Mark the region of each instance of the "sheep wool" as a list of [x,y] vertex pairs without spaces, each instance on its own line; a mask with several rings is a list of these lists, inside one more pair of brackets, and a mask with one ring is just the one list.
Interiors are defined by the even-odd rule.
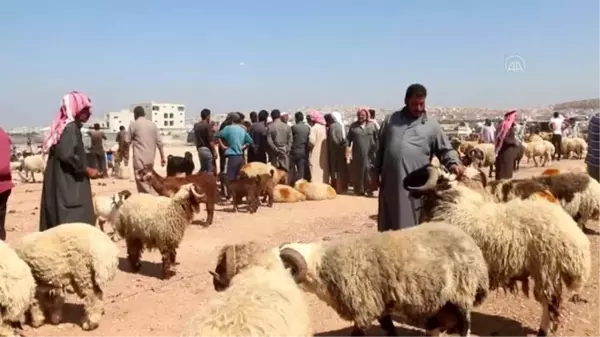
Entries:
[[[327,242],[283,244],[280,248],[281,258],[297,272],[296,278],[301,288],[316,295],[335,310],[342,318],[356,323],[353,335],[359,335],[376,319],[383,317],[380,323],[389,335],[397,335],[389,314],[403,318],[410,322],[427,320],[427,329],[432,331],[452,328],[457,326],[447,326],[450,322],[434,323],[441,318],[440,312],[447,311],[457,319],[456,323],[463,336],[467,334],[470,327],[470,310],[484,300],[488,292],[488,271],[481,251],[472,238],[458,228],[446,223],[431,223],[397,231],[392,231]],[[287,259],[283,252],[288,249],[295,253]]]
[[226,291],[220,292],[218,296],[209,302],[197,315],[192,318],[184,330],[181,336],[312,336],[313,332],[311,328],[309,310],[304,296],[280,258],[278,248],[264,250],[254,243],[250,242],[245,244],[231,245],[224,247],[219,254],[218,264],[222,264],[226,260],[232,260],[233,270],[229,271],[233,276]]
[[24,180],[28,180],[28,176],[31,176],[33,182],[36,182],[35,178],[34,173],[43,173],[45,169],[45,162],[41,154],[36,154],[23,158],[22,161],[21,167],[25,173],[25,177],[21,176]]
[[255,162],[251,162],[244,165],[240,170],[240,176],[254,177],[263,174],[272,174],[275,184],[284,183],[287,179],[287,171],[280,169],[276,168],[269,163]]
[[[53,307],[51,311],[51,321],[55,324],[59,324],[62,314],[62,302],[64,302],[64,290],[69,291],[74,290],[84,301],[85,316],[82,324],[83,330],[91,330],[96,329],[103,314],[103,289],[116,275],[119,250],[106,234],[96,227],[83,223],[71,223],[60,225],[42,232],[31,233],[22,238],[15,246],[16,253],[28,264],[37,283],[37,290],[42,299],[42,307],[50,302]],[[42,312],[36,311],[32,310],[32,325],[37,326],[42,325],[44,316]]]
[[287,185],[279,184],[274,187],[273,194],[273,201],[277,203],[292,203],[306,200],[306,196],[292,187]]
[[319,182],[309,182],[304,179],[299,179],[294,185],[294,189],[305,195],[307,200],[323,200],[334,199],[337,195],[337,194],[334,188],[328,184]]
[[9,323],[16,322],[24,323],[25,313],[34,301],[36,285],[29,266],[3,241],[0,240],[0,308],[0,336],[14,336],[13,329]]

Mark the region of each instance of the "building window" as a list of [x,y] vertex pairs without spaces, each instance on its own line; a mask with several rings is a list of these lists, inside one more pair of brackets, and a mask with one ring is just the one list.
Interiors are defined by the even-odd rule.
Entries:
[[174,125],[174,121],[171,120],[169,123],[170,126],[173,126]]
[[166,121],[164,121],[164,126],[168,126],[168,122]]
[[165,119],[168,118],[168,114],[166,113],[164,113],[164,117]]
[[177,109],[178,111],[183,112],[185,109],[185,107],[183,106],[178,106]]
[[156,112],[154,112],[154,116],[157,116],[159,114]]
[[169,118],[174,118],[174,114],[172,113],[170,113],[169,116]]
[[152,110],[155,111],[159,111],[160,109],[160,107],[158,106],[152,106]]
[[118,119],[118,116],[114,116],[113,119]]

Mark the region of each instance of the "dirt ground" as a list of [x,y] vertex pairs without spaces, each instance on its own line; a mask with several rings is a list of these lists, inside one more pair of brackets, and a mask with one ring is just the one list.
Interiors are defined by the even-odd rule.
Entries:
[[[56,326],[48,324],[36,329],[26,326],[23,334],[29,336],[112,336],[116,335],[139,336],[159,336],[178,335],[190,316],[215,295],[208,269],[214,269],[217,251],[222,245],[250,240],[263,241],[273,245],[296,240],[315,240],[325,237],[336,237],[376,231],[377,199],[342,195],[334,200],[293,204],[275,204],[273,208],[261,207],[256,214],[229,213],[230,205],[217,206],[214,224],[207,228],[191,224],[178,252],[179,265],[176,276],[166,282],[160,279],[160,256],[158,252],[145,252],[142,258],[143,264],[140,274],[132,274],[125,260],[124,242],[117,243],[121,249],[121,263],[115,280],[110,283],[105,293],[105,315],[97,330],[90,332],[83,331],[78,324],[83,312],[78,298],[70,298],[65,310],[65,322]],[[532,299],[496,291],[473,314],[472,334],[476,335],[521,336],[533,334],[537,331],[542,308]],[[592,276],[589,283],[581,294],[589,302],[575,304],[569,301],[570,295],[565,295],[562,324],[557,334],[575,336],[599,336],[599,277],[598,264],[599,236],[591,235],[593,263]],[[18,184],[9,200],[7,220],[8,242],[38,229],[41,183]],[[334,311],[314,297],[309,296],[315,334],[321,336],[340,336],[349,334],[352,323],[341,320]],[[108,195],[126,188],[135,191],[134,181],[106,179],[92,181],[94,193]],[[564,160],[550,165],[563,170],[584,170],[583,160]],[[524,162],[517,176],[524,177],[542,173],[543,169],[530,167]],[[420,335],[421,330],[403,325],[402,335]],[[369,331],[369,335],[383,335],[383,331],[375,324]],[[168,151],[174,154],[182,154],[182,149]],[[588,226],[597,231],[599,225],[595,223]],[[203,220],[206,214],[203,210],[199,216]]]

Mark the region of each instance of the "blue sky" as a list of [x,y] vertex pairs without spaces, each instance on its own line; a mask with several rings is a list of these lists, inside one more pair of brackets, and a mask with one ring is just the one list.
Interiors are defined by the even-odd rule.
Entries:
[[[202,107],[209,107],[213,112],[246,111],[264,108],[291,109],[305,105],[358,104],[389,108],[401,107],[406,86],[414,82],[424,83],[429,89],[428,104],[460,106],[512,108],[549,104],[569,100],[599,97],[599,5],[597,0],[411,1],[395,0],[249,1],[74,1],[68,0],[46,1],[6,0],[0,12],[0,101],[2,126],[47,124],[53,117],[63,94],[75,88],[92,96],[95,115],[127,107],[132,103],[149,100],[184,103],[188,108],[188,117],[197,115]],[[525,60],[524,73],[505,72],[505,58],[517,54]]]

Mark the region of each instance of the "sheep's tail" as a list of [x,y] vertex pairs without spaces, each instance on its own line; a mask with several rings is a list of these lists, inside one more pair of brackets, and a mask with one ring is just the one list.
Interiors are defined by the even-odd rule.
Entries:
[[475,298],[473,304],[474,306],[478,306],[484,302],[484,301],[487,297],[489,293],[489,277],[485,277],[480,280],[480,281],[476,291]]
[[101,289],[110,281],[115,277],[119,261],[118,256],[119,250],[115,243],[110,240],[107,235],[104,240],[98,240],[93,244],[92,261],[90,268],[92,280],[96,289]]
[[565,256],[561,268],[562,278],[567,288],[572,291],[577,291],[584,287],[588,281],[591,273],[591,257],[589,245],[589,240],[588,245],[584,246],[580,245],[576,246],[576,251],[568,257]]

